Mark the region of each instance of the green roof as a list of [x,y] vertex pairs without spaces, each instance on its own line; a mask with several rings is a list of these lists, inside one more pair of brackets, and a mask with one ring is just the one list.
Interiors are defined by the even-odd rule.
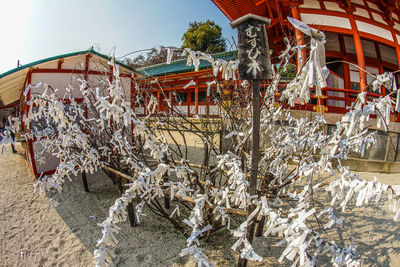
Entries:
[[[195,67],[186,65],[187,59],[183,59],[174,61],[169,64],[165,63],[155,65],[139,69],[138,71],[142,74],[146,76],[150,76],[154,77],[158,76],[174,74],[195,71]],[[235,60],[237,57],[237,51],[230,51],[228,52],[224,52],[220,53],[212,54],[213,58],[223,59],[228,61],[231,60]],[[200,60],[200,64],[199,69],[207,69],[211,68],[211,63],[205,60]]]
[[[51,57],[33,62],[28,64],[22,65],[16,68],[10,70],[1,74],[0,75],[0,79],[10,74],[36,65],[54,60],[84,54],[90,53],[96,55],[105,59],[109,60],[111,59],[110,57],[95,51],[92,47],[87,50],[69,53]],[[118,61],[115,61],[117,64],[132,71],[136,71],[133,68],[126,65]]]

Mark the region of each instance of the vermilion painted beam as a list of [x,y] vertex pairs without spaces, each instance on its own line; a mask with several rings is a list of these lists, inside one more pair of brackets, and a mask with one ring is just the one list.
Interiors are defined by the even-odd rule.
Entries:
[[[85,70],[67,69],[34,69],[30,72],[35,73],[64,73],[81,74],[85,74]],[[98,71],[88,70],[87,73],[89,75],[101,75],[108,76],[113,75],[113,73],[108,71],[102,71],[104,72]],[[120,77],[131,77],[131,74],[120,73]]]

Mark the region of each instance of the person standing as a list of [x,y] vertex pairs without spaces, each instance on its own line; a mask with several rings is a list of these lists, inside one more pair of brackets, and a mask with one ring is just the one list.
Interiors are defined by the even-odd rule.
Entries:
[[[15,139],[15,135],[11,129],[10,127],[9,129],[12,140],[11,145],[12,151],[13,153],[17,153],[17,151],[15,149],[14,145]],[[3,120],[4,130],[8,127],[10,126],[9,120],[6,118],[9,116],[6,116]]]
[[4,123],[4,119],[1,119],[0,122],[0,141],[2,141],[4,128],[5,127]]

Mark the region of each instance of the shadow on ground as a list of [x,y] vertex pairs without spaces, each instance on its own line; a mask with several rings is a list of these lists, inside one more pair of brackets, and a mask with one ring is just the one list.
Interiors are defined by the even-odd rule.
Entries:
[[[385,204],[372,203],[366,208],[354,208],[345,213],[345,228],[338,231],[329,231],[326,236],[328,241],[334,241],[339,245],[349,245],[352,239],[360,255],[363,266],[398,266],[400,247],[400,224],[393,221],[393,215]],[[117,236],[119,243],[114,252],[117,256],[113,261],[113,266],[195,266],[193,262],[186,257],[182,258],[178,256],[181,249],[185,247],[185,238],[179,233],[164,219],[156,216],[146,209],[146,216],[141,217],[140,227],[131,228],[128,222],[120,222],[121,231]],[[95,249],[97,240],[101,237],[102,228],[96,225],[106,218],[109,208],[119,196],[116,186],[101,172],[91,175],[87,175],[90,192],[85,194],[82,183],[81,177],[75,177],[73,182],[66,182],[62,193],[47,194],[60,203],[55,209],[71,230],[92,253]],[[220,266],[235,266],[238,254],[230,249],[236,239],[226,237],[229,233],[225,230],[221,230],[211,237],[203,246],[207,255]],[[254,245],[257,253],[265,259],[260,263],[250,263],[249,266],[289,266],[292,264],[287,261],[280,263],[276,262],[284,248],[274,246],[280,240],[276,238],[255,238]],[[326,257],[321,257],[316,266],[331,266],[330,259]],[[201,154],[193,154],[191,158],[195,161],[201,158]],[[321,199],[322,203],[327,203],[326,195]],[[232,226],[239,226],[240,220],[235,225],[234,221]]]

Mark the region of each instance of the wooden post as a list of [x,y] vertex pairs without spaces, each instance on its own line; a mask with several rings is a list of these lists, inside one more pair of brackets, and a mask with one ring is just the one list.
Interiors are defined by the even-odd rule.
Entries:
[[[164,206],[166,209],[170,209],[170,201],[168,196],[164,196]],[[168,172],[163,175],[163,182],[166,183],[169,181],[168,176]],[[165,164],[169,164],[168,158],[166,157],[164,157],[163,161]]]
[[[259,155],[260,127],[260,82],[257,80],[253,80],[253,114],[252,123],[253,127],[252,138],[252,149],[251,166],[251,170],[249,190],[250,195],[256,194],[257,180],[258,167]],[[250,226],[247,233],[247,240],[252,244],[255,228],[255,220]],[[247,264],[247,259],[240,258],[238,263],[238,267],[245,267]],[[249,207],[249,215],[254,211],[255,207],[253,205]]]
[[222,121],[220,125],[219,136],[219,141],[220,153],[223,154],[226,152],[225,150],[224,143],[225,145],[224,139],[225,141],[224,123]]
[[88,184],[87,179],[86,173],[84,170],[81,175],[82,175],[82,178],[84,189],[85,192],[89,192]]
[[399,147],[400,139],[400,133],[397,133],[397,139],[395,151],[394,160],[392,161],[396,162],[397,160]]
[[[130,224],[131,227],[135,227],[139,224],[138,223],[136,219],[135,209],[133,205],[132,200],[129,204],[128,202],[127,209],[128,217]],[[128,180],[124,178],[121,178],[122,187],[120,191],[121,191],[121,196],[124,192],[124,189],[126,189],[126,186],[123,186],[128,183]]]
[[256,192],[257,179],[259,151],[260,131],[260,82],[256,79],[253,83],[253,114],[252,123],[253,127],[252,138],[252,155],[250,184],[249,189],[251,195],[254,195]]
[[263,234],[263,230],[265,222],[265,216],[262,216],[259,222],[258,222],[256,231],[255,236],[258,237],[262,236]]
[[132,227],[136,227],[138,224],[137,219],[136,221],[136,216],[134,207],[132,202],[130,202],[127,207],[128,216],[131,228]]
[[[253,111],[252,120],[252,147],[251,170],[249,185],[249,195],[256,195],[259,153],[260,133],[260,80],[272,79],[271,62],[269,56],[269,52],[268,39],[266,33],[265,24],[271,24],[269,19],[251,14],[248,14],[230,23],[233,28],[238,27],[238,57],[240,61],[239,68],[239,78],[243,80],[252,80]],[[252,243],[255,230],[255,218],[248,227],[246,237],[249,243]],[[239,257],[238,266],[243,267],[247,266],[247,259]],[[251,214],[255,208],[254,204],[248,207],[248,214]]]

